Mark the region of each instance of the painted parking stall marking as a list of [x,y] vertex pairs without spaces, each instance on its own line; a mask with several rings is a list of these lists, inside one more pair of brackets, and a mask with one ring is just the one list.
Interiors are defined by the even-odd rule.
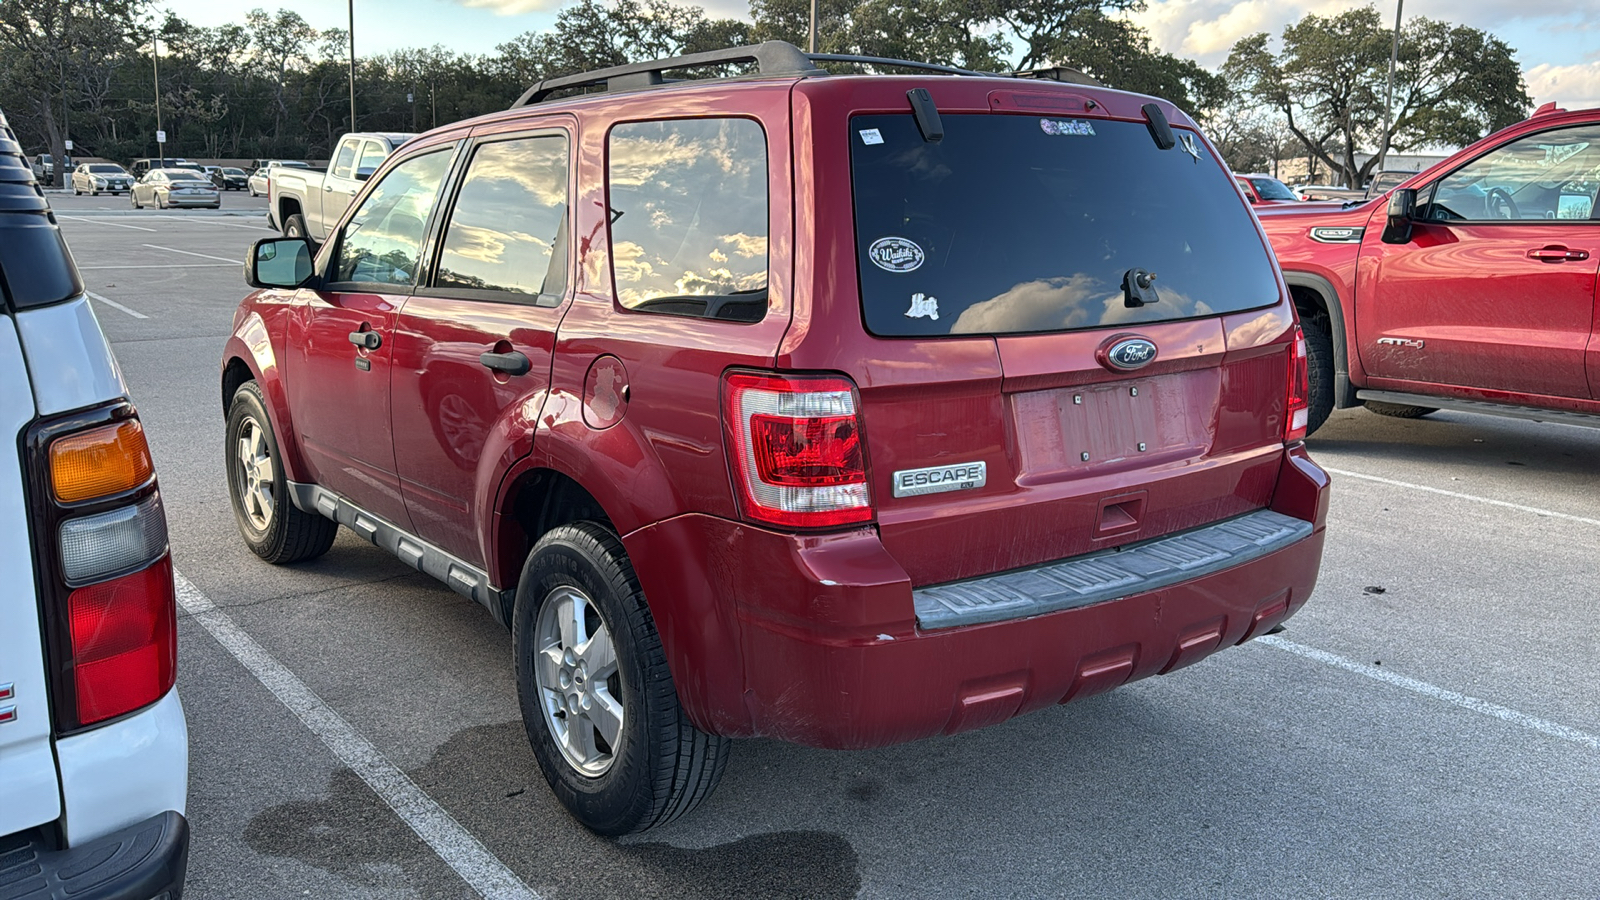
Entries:
[[1325,466],[1324,470],[1336,475],[1459,499],[1583,524],[1600,526],[1600,519],[1581,516],[1454,491]]
[[524,883],[465,828],[295,675],[261,646],[179,572],[174,572],[178,604],[308,727],[348,767],[359,776],[436,854],[482,896],[491,900],[539,900],[539,895]]
[[86,295],[94,300],[118,310],[136,319],[148,319],[148,316],[118,302],[93,292],[85,291]]
[[1260,643],[1437,700],[1483,714],[1529,730],[1595,750],[1600,750],[1600,737],[1583,731],[1533,716],[1478,698],[1466,695],[1328,652],[1291,641],[1276,635],[1258,637],[1253,643]]

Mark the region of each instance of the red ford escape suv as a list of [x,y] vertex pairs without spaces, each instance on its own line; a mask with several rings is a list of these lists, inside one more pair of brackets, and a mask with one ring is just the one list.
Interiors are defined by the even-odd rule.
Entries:
[[[280,564],[325,553],[342,524],[475,600],[511,629],[525,725],[553,791],[592,830],[615,835],[671,820],[704,799],[721,776],[732,737],[767,736],[823,747],[865,748],[973,729],[1181,667],[1275,627],[1307,600],[1321,561],[1328,478],[1304,453],[1306,359],[1294,312],[1250,209],[1192,121],[1168,103],[1090,86],[948,71],[911,76],[831,76],[790,44],[772,43],[562,78],[536,85],[509,111],[438,129],[402,146],[373,177],[316,254],[304,239],[260,240],[246,266],[251,285],[221,362],[229,484],[243,537],[261,557]],[[661,72],[735,61],[755,64],[741,77],[667,83]]]

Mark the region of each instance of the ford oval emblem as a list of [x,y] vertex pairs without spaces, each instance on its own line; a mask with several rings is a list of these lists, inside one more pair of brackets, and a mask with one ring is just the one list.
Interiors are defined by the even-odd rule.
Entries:
[[1123,370],[1132,370],[1140,368],[1154,361],[1157,356],[1157,346],[1152,342],[1144,338],[1132,337],[1119,340],[1112,344],[1106,352],[1106,361],[1113,367]]

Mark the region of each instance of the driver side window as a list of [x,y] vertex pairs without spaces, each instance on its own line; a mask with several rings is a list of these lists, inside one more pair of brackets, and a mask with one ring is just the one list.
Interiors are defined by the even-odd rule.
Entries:
[[427,221],[450,163],[451,153],[446,149],[411,158],[395,167],[366,197],[357,211],[341,230],[333,281],[409,286],[414,284]]
[[1468,221],[1589,220],[1594,215],[1596,195],[1600,188],[1600,125],[1591,124],[1531,134],[1500,147],[1443,177],[1432,186],[1430,195],[1417,216],[1430,221]]

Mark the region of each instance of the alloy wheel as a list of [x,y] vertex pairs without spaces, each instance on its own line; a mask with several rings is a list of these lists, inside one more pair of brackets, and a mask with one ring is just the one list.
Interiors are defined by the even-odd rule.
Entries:
[[546,725],[567,762],[584,776],[599,777],[611,769],[619,749],[625,717],[617,658],[612,637],[593,601],[577,587],[564,585],[551,592],[539,609],[535,630],[535,674],[539,690],[539,703]]
[[254,529],[265,532],[270,525],[274,508],[275,465],[269,451],[262,426],[254,418],[246,417],[240,429],[236,451],[236,487],[241,507]]

